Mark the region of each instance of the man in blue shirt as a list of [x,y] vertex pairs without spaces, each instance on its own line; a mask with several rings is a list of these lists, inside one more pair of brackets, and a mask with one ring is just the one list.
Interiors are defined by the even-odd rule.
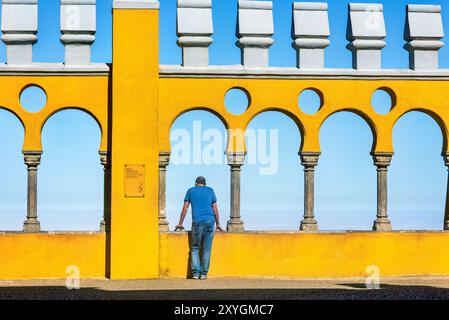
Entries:
[[[224,231],[220,224],[218,208],[217,207],[217,200],[213,189],[206,186],[206,179],[203,177],[198,177],[195,183],[195,187],[190,188],[185,196],[184,205],[181,214],[179,223],[175,229],[181,229],[188,209],[190,204],[192,205],[192,219],[191,242],[191,266],[193,279],[197,279],[206,280],[209,268],[212,245],[214,235],[215,225],[217,230]],[[200,258],[200,251],[202,243],[202,253]]]

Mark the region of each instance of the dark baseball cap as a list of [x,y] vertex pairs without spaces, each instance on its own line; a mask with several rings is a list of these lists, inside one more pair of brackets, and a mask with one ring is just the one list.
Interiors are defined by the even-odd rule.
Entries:
[[206,180],[203,176],[199,176],[198,178],[197,176],[195,183],[199,185],[206,185]]

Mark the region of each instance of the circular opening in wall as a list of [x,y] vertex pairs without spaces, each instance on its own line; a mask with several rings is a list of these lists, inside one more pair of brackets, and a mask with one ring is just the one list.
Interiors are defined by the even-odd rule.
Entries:
[[248,108],[250,103],[250,99],[249,95],[246,91],[239,88],[232,88],[226,93],[225,98],[225,106],[228,112],[235,115],[240,115],[244,113]]
[[20,97],[20,104],[26,111],[31,112],[37,112],[43,109],[47,102],[47,95],[43,89],[34,85],[32,85],[27,87],[21,92]]
[[373,93],[371,103],[373,108],[375,112],[379,114],[384,115],[388,114],[394,106],[395,104],[395,97],[394,93],[390,90],[384,88],[380,88]]
[[300,108],[302,112],[312,115],[318,112],[321,107],[323,103],[322,95],[317,90],[313,89],[304,89],[299,96],[298,103]]

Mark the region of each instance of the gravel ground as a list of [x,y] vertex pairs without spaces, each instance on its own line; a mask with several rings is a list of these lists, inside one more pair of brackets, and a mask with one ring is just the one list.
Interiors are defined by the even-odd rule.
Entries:
[[114,281],[103,279],[91,279],[81,280],[79,290],[67,290],[64,280],[0,281],[0,300],[19,299],[48,299],[52,300],[81,299],[138,299],[161,300],[197,300],[210,299],[215,300],[264,299],[268,300],[325,299],[339,299],[352,300],[356,299],[421,300],[425,299],[438,300],[449,298],[449,277],[403,277],[399,278],[385,278],[381,280],[380,290],[367,290],[364,279],[325,279],[321,280],[299,279],[273,279],[211,278],[207,281],[180,279],[141,280],[123,281]]

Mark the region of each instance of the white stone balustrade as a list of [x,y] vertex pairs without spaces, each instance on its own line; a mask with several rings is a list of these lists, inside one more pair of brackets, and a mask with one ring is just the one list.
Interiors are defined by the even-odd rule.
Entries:
[[246,67],[267,67],[269,63],[269,48],[274,42],[272,38],[274,31],[274,26],[272,8],[272,1],[239,0],[238,5],[238,33],[240,38],[238,43],[240,48],[242,49],[242,64]]
[[61,0],[61,12],[60,19],[62,36],[61,37],[61,41],[65,47],[65,65],[85,65],[91,63],[91,46],[95,40],[96,26],[96,0]]
[[32,50],[33,44],[37,42],[37,38],[36,34],[38,29],[38,0],[2,0],[2,19],[1,26],[3,34],[2,37],[2,41],[7,45],[7,64],[12,65],[30,65],[32,62]]
[[385,46],[386,31],[383,13],[383,8],[382,4],[367,4],[351,3],[349,6],[349,24],[347,38],[352,42],[348,45],[348,49],[352,51],[353,55],[353,68],[359,70],[375,70],[381,68],[381,51]]
[[302,69],[320,69],[324,68],[324,49],[331,43],[328,39],[330,32],[328,16],[328,7],[327,3],[311,2],[299,2],[293,4],[294,30],[294,36],[295,38],[294,45],[297,49],[298,53],[297,58],[297,66]]
[[409,52],[410,58],[410,69],[417,70],[427,70],[438,69],[438,62],[439,56],[437,51],[445,45],[441,40],[444,36],[443,23],[441,13],[441,6],[437,5],[407,5],[407,18],[405,38],[408,42],[405,47]]
[[213,41],[211,37],[213,33],[212,8],[212,4],[211,0],[178,0],[177,21],[178,45],[182,48],[183,66],[207,66],[209,63],[209,50],[208,48]]

